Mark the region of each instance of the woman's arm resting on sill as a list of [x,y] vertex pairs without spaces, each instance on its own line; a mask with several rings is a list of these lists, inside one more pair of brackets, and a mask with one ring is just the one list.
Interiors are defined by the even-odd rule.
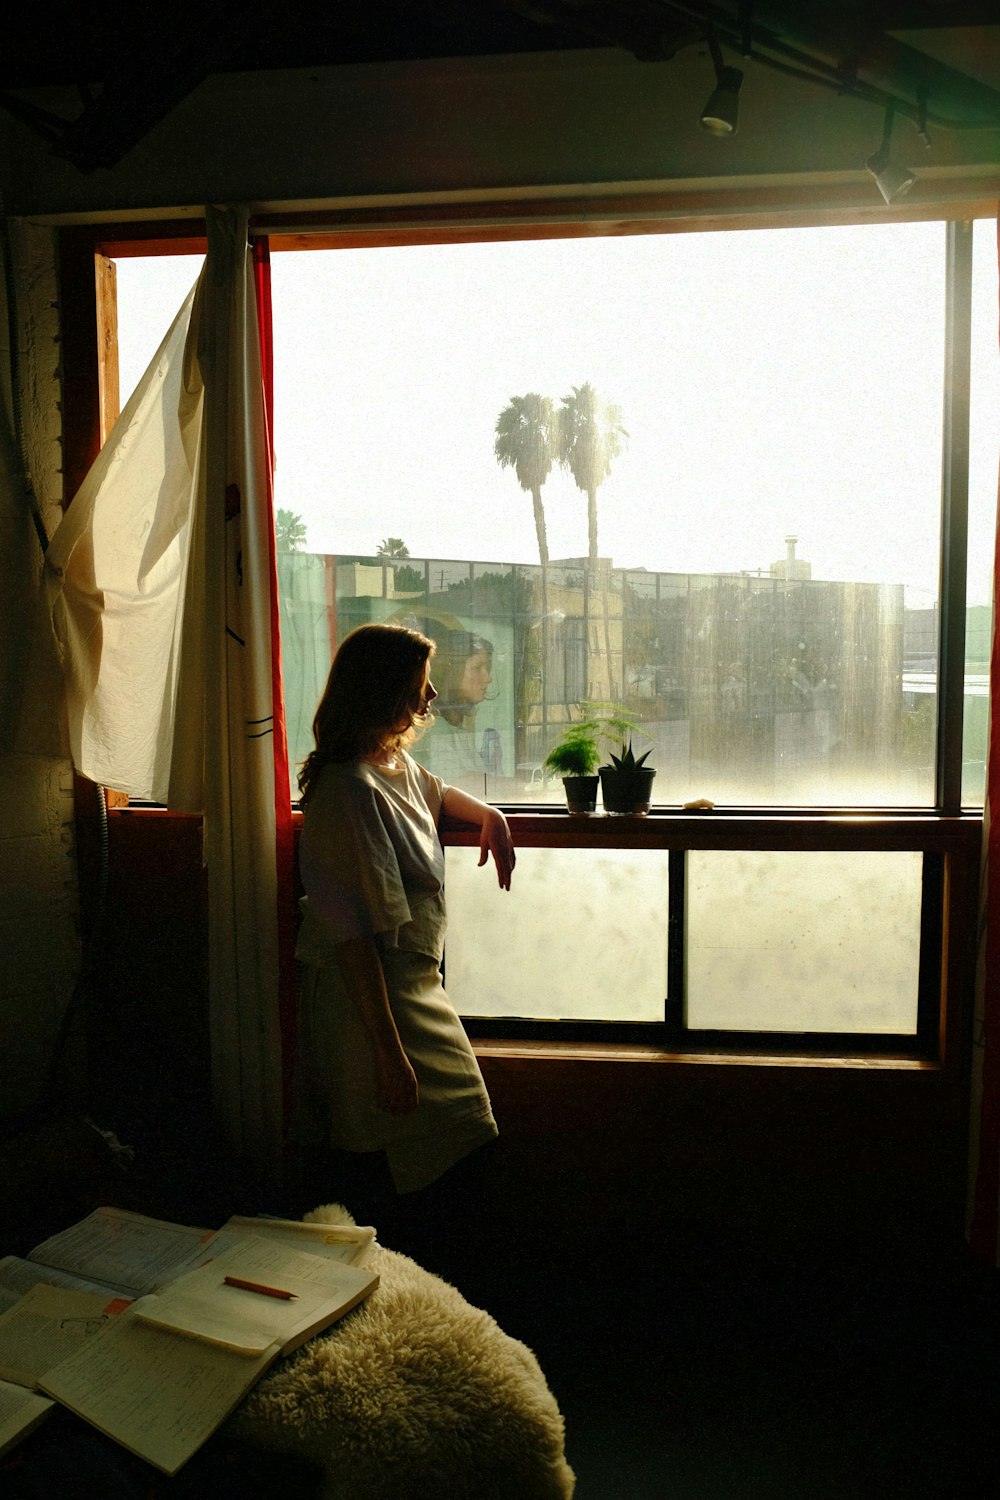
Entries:
[[480,830],[480,868],[486,863],[489,855],[493,857],[497,872],[498,882],[502,889],[509,890],[516,857],[508,823],[502,812],[458,788],[446,787],[441,810],[450,818],[477,826]]

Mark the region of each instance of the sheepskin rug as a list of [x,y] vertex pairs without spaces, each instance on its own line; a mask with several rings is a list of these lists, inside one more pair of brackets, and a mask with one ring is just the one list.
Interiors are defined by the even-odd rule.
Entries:
[[[566,1500],[574,1494],[575,1478],[564,1457],[564,1421],[533,1352],[504,1333],[489,1314],[470,1305],[455,1288],[401,1254],[376,1245],[369,1263],[380,1275],[380,1285],[354,1312],[271,1370],[227,1423],[227,1434],[274,1450],[292,1453],[319,1465],[325,1475],[325,1500]],[[343,1207],[333,1204],[314,1210],[307,1219],[328,1223],[355,1222]]]

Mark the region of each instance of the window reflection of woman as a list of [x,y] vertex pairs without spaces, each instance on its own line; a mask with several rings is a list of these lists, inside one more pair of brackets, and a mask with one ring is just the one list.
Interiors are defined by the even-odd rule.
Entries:
[[476,709],[485,699],[492,680],[493,645],[490,641],[471,632],[450,630],[437,634],[437,654],[435,658],[435,673],[441,684],[435,714],[455,725],[473,729]]
[[428,621],[427,628],[436,640],[435,678],[438,694],[433,711],[433,723],[414,749],[415,758],[440,777],[481,797],[487,794],[486,776],[500,774],[496,753],[489,762],[482,752],[481,737],[477,732],[476,717],[480,704],[493,695],[489,691],[493,681],[493,643],[470,630],[439,627]]

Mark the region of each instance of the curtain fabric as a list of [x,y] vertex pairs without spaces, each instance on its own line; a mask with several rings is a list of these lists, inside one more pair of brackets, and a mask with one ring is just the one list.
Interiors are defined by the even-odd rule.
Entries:
[[[990,711],[979,906],[979,934],[974,1025],[969,1212],[969,1242],[976,1256],[991,1266],[1000,1266],[1000,481],[998,477],[998,525],[994,555],[993,620],[990,673]],[[1000,269],[1000,219],[998,215],[997,252]],[[1000,310],[998,306],[998,339],[1000,335]]]
[[208,245],[196,346],[205,389],[205,407],[182,644],[178,721],[183,737],[173,767],[168,805],[204,813],[209,899],[209,978],[214,1100],[231,1149],[259,1181],[275,1183],[281,1174],[282,1082],[279,998],[281,967],[278,915],[278,863],[288,864],[292,831],[286,764],[280,789],[276,768],[284,763],[283,721],[275,713],[276,579],[257,308],[245,210],[207,211]]
[[71,754],[77,771],[98,783],[146,800],[167,801],[178,683],[179,653],[192,512],[202,427],[203,388],[189,339],[197,287],[191,291],[110,436],[53,535],[45,557],[44,578],[49,608],[63,664]]
[[272,747],[274,760],[275,836],[278,967],[278,1019],[281,1037],[283,1114],[286,1120],[290,1117],[297,1027],[297,981],[295,961],[296,931],[296,907],[293,903],[295,875],[294,835],[291,814],[290,767],[281,644],[281,614],[273,483],[274,471],[273,427],[274,400],[273,381],[273,333],[269,245],[265,239],[257,239],[252,248],[253,276],[261,375],[265,449],[266,519],[272,689],[274,720]]
[[208,253],[200,279],[53,539],[46,568],[53,620],[64,658],[76,769],[102,784],[203,816],[209,902],[210,1023],[214,1102],[228,1147],[258,1182],[272,1187],[280,1177],[283,1104],[281,1017],[290,993],[291,812],[278,654],[276,578],[270,459],[256,288],[244,209],[207,209]]

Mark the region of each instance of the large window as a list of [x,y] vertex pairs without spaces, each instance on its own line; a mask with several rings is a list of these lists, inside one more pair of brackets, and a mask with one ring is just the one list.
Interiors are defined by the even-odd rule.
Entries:
[[[665,1027],[665,1033],[890,1037],[901,1044],[937,1035],[927,999],[941,989],[943,850],[922,837],[920,820],[982,803],[1000,380],[996,349],[996,255],[991,226],[920,222],[314,249],[273,254],[275,438],[283,661],[293,760],[308,753],[310,720],[338,639],[363,620],[406,620],[434,635],[441,713],[415,753],[439,774],[507,807],[562,807],[561,787],[543,771],[547,749],[594,702],[615,704],[634,720],[636,749],[649,749],[661,817],[703,797],[724,817],[810,815],[799,849],[752,848],[745,822],[736,849],[630,847],[625,830],[601,848],[568,850],[565,818],[524,857],[509,913],[480,917],[464,850],[449,851],[449,985],[468,1016]],[[118,312],[123,400],[196,272],[190,258],[119,261]],[[838,849],[827,824],[811,850],[809,827],[836,809],[909,816],[905,847]],[[499,964],[479,963],[469,941],[489,928]],[[965,641],[965,675],[942,651],[957,626]],[[505,954],[525,982],[490,985]],[[569,942],[564,961],[551,960],[556,932]]]

